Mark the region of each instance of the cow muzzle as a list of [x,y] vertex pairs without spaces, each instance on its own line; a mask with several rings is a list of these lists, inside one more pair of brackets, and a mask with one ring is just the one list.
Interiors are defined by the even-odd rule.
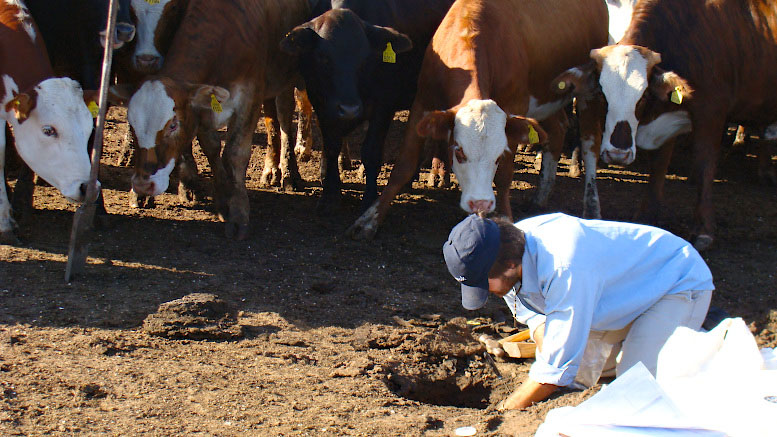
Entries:
[[154,196],[156,187],[154,182],[148,174],[139,174],[135,173],[131,178],[132,188],[138,195],[145,196]]
[[145,54],[141,55],[137,55],[133,57],[134,64],[137,70],[144,73],[153,73],[159,70],[161,66],[161,57],[155,55],[149,54]]
[[608,164],[625,165],[629,165],[634,161],[635,155],[633,149],[626,150],[622,150],[613,148],[605,148],[603,147],[602,151],[601,156],[604,162]]
[[469,200],[467,203],[469,213],[478,213],[483,212],[487,213],[494,210],[494,200]]
[[356,119],[360,117],[362,113],[362,104],[347,105],[343,104],[337,104],[337,115],[339,119],[344,120],[352,120]]

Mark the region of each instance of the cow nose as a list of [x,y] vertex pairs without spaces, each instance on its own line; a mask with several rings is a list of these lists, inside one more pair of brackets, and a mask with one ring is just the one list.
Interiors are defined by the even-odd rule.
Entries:
[[489,200],[470,200],[468,203],[471,213],[484,212],[491,212],[493,205],[493,201]]
[[340,104],[337,107],[338,117],[342,119],[348,119],[348,120],[357,118],[361,113],[361,104],[350,105],[346,105]]
[[138,68],[143,69],[155,69],[160,58],[154,55],[145,54],[143,55],[138,55],[135,57],[135,61]]
[[116,32],[118,41],[129,42],[133,40],[135,35],[136,29],[134,25],[127,23],[121,22],[116,24]]
[[631,149],[633,143],[632,140],[632,131],[630,125],[625,121],[619,121],[615,126],[612,134],[610,139],[610,143],[617,149],[626,150]]

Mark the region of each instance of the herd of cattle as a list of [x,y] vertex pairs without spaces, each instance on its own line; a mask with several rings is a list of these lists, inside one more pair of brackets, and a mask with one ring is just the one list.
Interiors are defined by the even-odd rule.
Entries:
[[[637,149],[658,149],[641,212],[645,218],[655,217],[662,200],[663,185],[675,137],[689,133],[693,151],[693,173],[699,187],[693,241],[700,250],[712,245],[715,228],[712,186],[726,123],[736,123],[758,131],[763,139],[777,139],[777,93],[770,74],[777,70],[777,2],[767,0],[237,0],[121,0],[114,50],[124,46],[115,56],[113,98],[128,105],[127,117],[137,150],[132,186],[138,196],[155,196],[167,190],[171,173],[177,165],[183,182],[197,177],[191,149],[195,135],[213,170],[215,208],[226,223],[227,237],[241,239],[248,233],[249,205],[245,183],[253,133],[262,114],[272,131],[280,131],[264,168],[263,181],[293,188],[300,179],[292,145],[295,96],[308,96],[319,121],[325,149],[320,171],[323,191],[318,208],[323,212],[336,205],[342,191],[337,162],[345,136],[366,120],[369,127],[361,151],[366,177],[362,214],[347,231],[354,238],[373,238],[395,195],[415,176],[425,142],[432,146],[434,174],[454,170],[462,191],[460,206],[467,212],[495,211],[512,218],[509,195],[517,146],[537,143],[542,149],[541,179],[534,202],[544,207],[552,188],[571,112],[575,113],[585,171],[584,216],[601,217],[596,182],[596,161],[626,165],[634,161]],[[94,124],[88,106],[97,87],[108,0],[5,0],[0,3],[0,66],[2,106],[0,115],[11,129],[0,129],[0,175],[3,179],[6,138],[12,133],[17,152],[30,168],[72,200],[82,200],[90,168],[87,145]],[[389,124],[397,110],[411,109],[402,145],[387,186],[379,195],[376,183]],[[13,237],[14,223],[5,183],[0,184],[0,232],[4,241]],[[227,127],[224,148],[218,129]]]

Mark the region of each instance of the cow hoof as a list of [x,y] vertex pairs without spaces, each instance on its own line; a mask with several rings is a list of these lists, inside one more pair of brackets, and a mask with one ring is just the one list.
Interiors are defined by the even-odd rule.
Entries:
[[347,229],[346,235],[356,240],[372,240],[377,232],[378,225],[377,220],[377,209],[378,203],[376,202],[359,217],[354,224]]
[[694,240],[693,245],[696,250],[700,252],[709,249],[713,243],[714,240],[713,237],[707,234],[699,234]]
[[298,162],[307,162],[311,159],[312,155],[312,154],[309,149],[308,149],[301,145],[296,145],[294,151]]
[[280,169],[276,168],[271,168],[264,171],[260,179],[260,187],[267,188],[280,185],[281,176],[280,173]]
[[225,234],[228,239],[233,239],[239,241],[245,240],[248,235],[248,225],[228,222],[225,228]]
[[190,205],[196,203],[197,198],[196,197],[196,193],[191,189],[187,187],[182,183],[179,183],[178,190],[178,198],[181,203]]

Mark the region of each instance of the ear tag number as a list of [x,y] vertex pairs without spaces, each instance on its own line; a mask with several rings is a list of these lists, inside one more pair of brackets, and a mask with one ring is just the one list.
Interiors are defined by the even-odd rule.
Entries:
[[393,64],[396,63],[396,54],[393,49],[391,44],[392,43],[388,42],[386,48],[383,53],[382,57],[382,61],[385,63],[389,63]]
[[215,94],[211,94],[211,107],[213,111],[217,113],[221,113],[223,110],[222,106],[218,100],[216,98]]
[[670,100],[671,102],[676,104],[678,105],[682,104],[683,98],[681,91],[681,87],[677,86],[674,90],[671,95]]
[[98,116],[99,108],[95,101],[90,101],[87,106],[87,107],[91,114],[93,118],[97,118]]
[[539,143],[539,135],[538,133],[532,125],[529,125],[528,139],[530,144],[535,144]]
[[145,0],[148,4],[153,5],[159,4],[160,2],[160,0]]

